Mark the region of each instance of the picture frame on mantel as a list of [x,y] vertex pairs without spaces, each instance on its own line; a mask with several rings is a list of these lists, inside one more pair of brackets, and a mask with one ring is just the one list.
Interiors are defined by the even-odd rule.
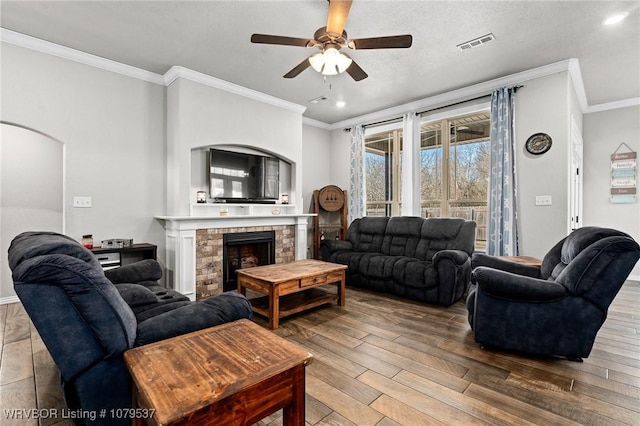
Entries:
[[[637,152],[633,151],[626,143],[621,143],[616,150],[611,156],[611,175],[610,202],[616,204],[631,204],[636,202],[637,198]],[[620,152],[622,148],[626,148],[629,152]]]

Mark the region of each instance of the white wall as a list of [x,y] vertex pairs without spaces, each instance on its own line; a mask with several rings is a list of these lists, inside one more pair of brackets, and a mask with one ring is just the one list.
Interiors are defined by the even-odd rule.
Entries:
[[[636,106],[606,111],[586,114],[584,118],[584,225],[611,227],[630,234],[636,241],[640,242],[640,201],[630,204],[613,204],[609,202],[610,192],[610,157],[623,142],[640,154],[640,106]],[[633,279],[640,280],[640,264],[639,263],[632,272]],[[622,148],[620,152],[628,152],[627,148]]]
[[292,164],[292,176],[290,202],[299,206],[302,201],[301,181],[302,177],[302,113],[285,109],[179,77],[167,89],[167,214],[175,216],[189,215],[189,206],[195,202],[196,195],[191,188],[191,150],[205,146],[222,145],[235,145],[258,148],[282,158]]
[[302,134],[303,139],[302,148],[302,183],[303,212],[307,213],[312,212],[313,196],[313,191],[320,189],[327,185],[333,184],[331,178],[332,159],[331,156],[331,136],[329,131],[308,125],[303,125]]
[[7,251],[13,238],[20,233],[27,231],[45,231],[64,232],[63,222],[64,145],[60,142],[40,133],[17,126],[1,123],[0,128],[0,257],[0,300],[14,296],[10,269],[7,260]]
[[[519,200],[520,239],[520,254],[541,257],[558,241],[568,234],[569,197],[568,176],[570,115],[576,114],[577,121],[581,125],[581,116],[568,72],[563,72],[527,81],[516,95],[516,147]],[[336,185],[348,188],[349,182],[349,155],[350,135],[339,128],[331,132],[332,159],[331,178]],[[550,151],[540,156],[534,156],[526,152],[524,145],[528,137],[537,132],[545,132],[553,138],[553,145]],[[552,195],[553,206],[535,206],[535,195]]]
[[[569,200],[569,157],[570,141],[569,136],[570,122],[569,95],[571,86],[568,71],[528,81],[516,94],[516,161],[518,185],[518,211],[520,228],[519,241],[520,255],[526,255],[542,258],[553,245],[568,234]],[[529,154],[525,148],[525,142],[532,135],[540,132],[548,134],[552,139],[552,147],[547,153],[540,155]],[[550,195],[552,199],[552,206],[535,206],[536,195]]]
[[349,190],[350,184],[350,149],[351,137],[349,133],[341,129],[331,131],[331,175],[332,183],[344,189]]
[[[164,259],[164,228],[152,216],[164,213],[166,188],[165,161],[165,87],[13,45],[3,42],[1,67],[2,107],[0,119],[38,130],[63,142],[66,147],[66,168],[65,209],[66,234],[79,240],[83,234],[93,234],[95,242],[111,238],[133,238],[135,242],[147,242],[159,245],[159,259]],[[88,209],[72,208],[73,196],[92,196],[93,207]]]

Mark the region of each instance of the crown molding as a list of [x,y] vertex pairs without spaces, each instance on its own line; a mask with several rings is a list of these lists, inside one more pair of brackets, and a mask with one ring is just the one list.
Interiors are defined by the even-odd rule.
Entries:
[[91,54],[70,48],[20,33],[3,28],[0,28],[0,40],[15,45],[84,64],[90,66],[156,84],[164,85],[164,79],[161,75],[144,70]]
[[302,120],[303,124],[315,127],[326,130],[332,130],[332,126],[330,124],[317,120],[307,117],[303,116]]
[[[303,116],[304,124],[327,130],[334,130],[368,122],[383,120],[409,112],[438,107],[486,94],[498,88],[522,83],[526,81],[562,72],[568,71],[581,109],[584,114],[604,111],[640,105],[640,98],[632,98],[589,106],[588,103],[578,59],[573,58],[529,70],[426,98],[420,100],[330,124]],[[178,78],[183,78],[298,113],[304,113],[306,107],[250,89],[180,66],[174,66],[162,75],[40,39],[0,27],[0,41],[19,46],[119,74],[155,84],[167,86]]]
[[0,41],[15,45],[90,66],[163,86],[168,86],[177,78],[183,78],[198,82],[202,84],[256,100],[301,114],[305,111],[306,107],[296,104],[204,74],[179,66],[174,66],[163,75],[158,74],[81,51],[3,28],[0,28]]
[[180,66],[172,66],[164,75],[164,82],[167,87],[177,79],[181,78],[196,82],[204,85],[242,96],[265,103],[269,104],[301,114],[306,110],[306,107],[260,92],[223,80]]
[[611,102],[593,105],[588,107],[585,112],[585,114],[617,109],[636,106],[640,106],[640,97],[635,98],[631,98],[618,101]]
[[[570,70],[571,64],[575,61],[573,67],[577,67],[577,59],[569,59],[491,80],[448,92],[440,94],[409,103],[393,107],[383,110],[331,124],[329,130],[334,130],[364,123],[384,120],[399,116],[405,113],[414,112],[426,109],[437,108],[488,94],[501,87],[512,86],[531,80]],[[579,65],[573,73],[577,73],[576,80],[581,84],[583,79],[577,78],[580,74]]]

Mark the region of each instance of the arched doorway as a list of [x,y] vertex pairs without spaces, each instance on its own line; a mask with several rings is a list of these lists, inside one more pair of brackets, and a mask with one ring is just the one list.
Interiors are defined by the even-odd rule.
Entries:
[[7,253],[11,240],[21,232],[38,230],[64,232],[64,144],[56,139],[32,129],[11,123],[0,121],[0,302],[16,301],[11,274],[7,261]]

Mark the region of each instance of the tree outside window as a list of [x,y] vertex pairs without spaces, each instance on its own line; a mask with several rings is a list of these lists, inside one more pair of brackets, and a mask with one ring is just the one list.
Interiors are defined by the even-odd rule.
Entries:
[[[487,202],[490,156],[489,142],[490,128],[490,117],[487,111],[470,115],[434,121],[425,121],[421,123],[420,141],[420,167],[419,176],[412,177],[412,181],[420,184],[421,206],[420,214],[424,217],[459,217],[477,222],[476,248],[482,250],[486,247]],[[367,216],[396,216],[400,214],[401,203],[402,157],[402,129],[398,128],[369,135],[365,138],[365,161]]]

